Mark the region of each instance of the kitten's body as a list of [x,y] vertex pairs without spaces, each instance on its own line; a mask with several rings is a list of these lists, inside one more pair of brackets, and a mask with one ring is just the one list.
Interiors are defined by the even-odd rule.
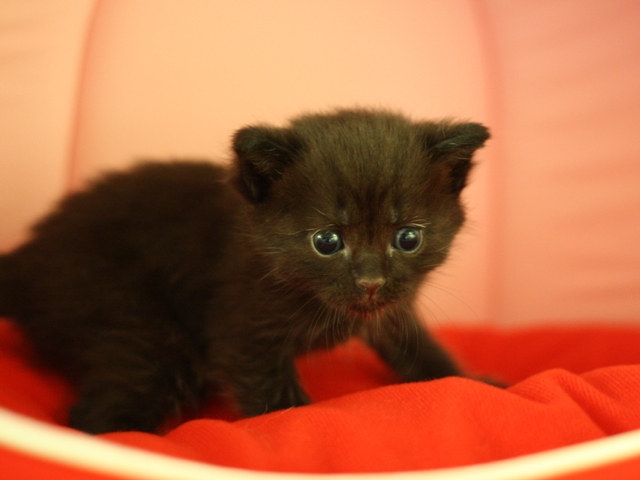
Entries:
[[386,112],[340,111],[333,114],[299,117],[288,128],[250,127],[239,131],[234,139],[235,165],[231,170],[201,162],[143,164],[129,172],[108,175],[85,192],[72,195],[34,229],[33,239],[0,260],[0,314],[14,317],[35,346],[42,360],[78,384],[79,400],[70,413],[70,425],[94,433],[118,430],[155,430],[168,413],[186,407],[196,407],[205,395],[215,392],[231,396],[246,416],[308,403],[293,366],[293,355],[332,346],[357,333],[370,343],[404,380],[413,381],[459,374],[455,364],[428,336],[412,313],[412,302],[425,275],[444,261],[453,238],[464,218],[458,195],[465,184],[473,152],[489,137],[485,128],[478,124],[416,123]]

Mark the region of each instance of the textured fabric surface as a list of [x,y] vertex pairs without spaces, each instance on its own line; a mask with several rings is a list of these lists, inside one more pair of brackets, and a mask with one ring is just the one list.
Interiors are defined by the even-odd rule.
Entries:
[[[490,374],[511,384],[505,391],[474,380],[455,378],[410,384],[397,384],[393,375],[374,353],[356,340],[338,349],[299,359],[298,364],[304,383],[314,401],[313,405],[249,419],[237,419],[229,408],[212,402],[199,418],[181,423],[169,421],[160,436],[133,432],[113,433],[101,436],[110,441],[172,456],[214,464],[260,470],[316,473],[409,471],[470,465],[533,453],[600,438],[640,428],[640,333],[634,329],[585,326],[571,329],[554,327],[514,331],[457,328],[438,332],[443,340],[470,370],[478,374]],[[1,406],[48,423],[64,425],[66,408],[74,400],[71,389],[54,375],[29,365],[29,349],[20,335],[7,321],[0,323]],[[35,470],[42,461],[4,450],[5,466],[26,465]],[[625,464],[623,470],[638,466]]]

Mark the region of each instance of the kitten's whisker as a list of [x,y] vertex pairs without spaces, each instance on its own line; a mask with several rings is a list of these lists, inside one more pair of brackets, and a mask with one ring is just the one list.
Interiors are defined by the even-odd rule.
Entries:
[[324,332],[324,336],[325,348],[328,349],[330,348],[331,338],[334,332],[336,314],[335,309],[329,309],[329,317]]
[[295,236],[299,235],[303,233],[311,233],[317,230],[313,228],[308,228],[310,229],[303,229],[298,231],[292,232],[277,231],[275,232],[277,235],[290,236]]
[[330,220],[332,219],[326,214],[320,210],[315,207],[310,207],[314,210],[321,215]]
[[275,282],[276,281],[278,280],[276,276],[274,274],[276,270],[275,268],[274,268],[261,277],[258,281],[258,283],[261,283],[269,277],[272,276]]
[[344,329],[346,326],[346,337],[348,338],[353,335],[354,328],[356,323],[347,317],[346,311],[340,311],[336,312],[337,320],[337,326],[343,329],[338,331],[335,339],[333,344],[344,341],[345,334]]
[[[452,297],[469,310],[469,311],[476,319],[480,319],[480,316],[475,309],[461,298],[446,288],[441,284],[436,283],[430,280],[426,283],[429,288],[433,288],[438,290]],[[427,294],[423,291],[419,290],[419,294],[424,298],[428,299],[432,303],[437,306],[433,300],[429,298]],[[445,312],[441,309],[444,315]]]
[[[420,297],[419,301],[420,305],[426,309],[430,316],[434,320],[438,320],[443,318],[443,317],[449,320],[448,316],[444,310],[431,298],[427,294],[423,292],[419,292],[418,295]],[[430,308],[427,302],[437,308],[441,315],[441,316],[436,315],[434,311]]]
[[338,327],[340,327],[341,319],[340,312],[336,309],[332,307],[331,311],[327,330],[325,332],[325,342],[326,348],[330,348],[338,341],[339,335]]
[[417,330],[417,325],[416,321],[412,317],[412,312],[408,312],[406,308],[402,308],[404,321],[403,324],[405,329],[406,335],[405,356],[412,350],[414,351],[414,357],[411,361],[412,364],[415,364],[418,352],[417,348],[410,349],[410,342],[420,333]]
[[[412,312],[406,314],[411,316],[411,324],[413,327],[415,338],[421,338],[424,334],[424,332],[420,331],[422,327],[419,323],[419,319],[416,318],[414,313]],[[414,348],[414,354],[413,363],[415,364],[418,360],[420,353],[419,348]]]
[[427,228],[427,226],[431,225],[431,222],[429,222],[423,219],[414,219],[412,220],[405,225],[410,226],[411,226],[423,229]]
[[323,316],[325,311],[328,309],[328,305],[324,303],[320,303],[316,311],[311,319],[311,322],[309,326],[309,330],[307,350],[308,355],[313,349],[314,344],[316,335],[316,331],[317,327]]

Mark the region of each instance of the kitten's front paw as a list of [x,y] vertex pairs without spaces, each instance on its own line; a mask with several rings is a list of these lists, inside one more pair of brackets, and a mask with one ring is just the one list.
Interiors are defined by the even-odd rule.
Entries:
[[238,402],[244,415],[250,417],[272,412],[310,404],[310,400],[307,395],[297,383],[290,383],[292,384],[283,385],[266,395],[257,396],[255,395],[238,398]]
[[280,410],[293,407],[304,406],[312,403],[306,393],[297,383],[293,383],[283,388],[283,392],[280,397],[280,401],[273,401],[273,407],[270,411]]
[[135,409],[115,408],[90,398],[85,397],[80,399],[70,410],[68,423],[70,427],[93,435],[121,431],[138,431],[152,433],[156,431],[162,418],[151,409]]

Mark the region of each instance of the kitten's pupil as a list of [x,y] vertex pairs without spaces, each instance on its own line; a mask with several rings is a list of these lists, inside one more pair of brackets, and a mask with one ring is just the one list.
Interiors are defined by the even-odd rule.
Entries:
[[406,252],[412,252],[416,250],[420,246],[421,240],[421,236],[420,231],[414,228],[408,227],[404,227],[397,230],[394,236],[393,243],[393,247],[401,251]]
[[313,237],[313,246],[318,253],[325,256],[331,255],[337,252],[343,248],[343,243],[341,235],[337,231],[328,230],[330,231],[317,232]]

